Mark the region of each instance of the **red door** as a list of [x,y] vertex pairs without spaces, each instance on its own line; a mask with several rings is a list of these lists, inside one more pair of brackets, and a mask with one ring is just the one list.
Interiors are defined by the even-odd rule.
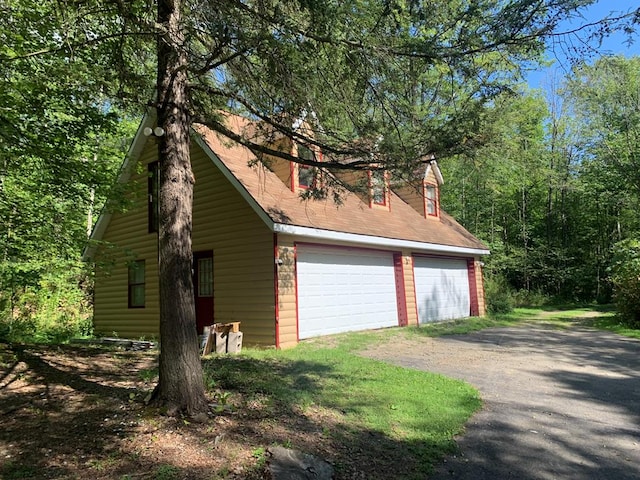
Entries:
[[213,251],[194,252],[194,287],[197,328],[199,335],[203,332],[203,327],[214,323],[213,316]]

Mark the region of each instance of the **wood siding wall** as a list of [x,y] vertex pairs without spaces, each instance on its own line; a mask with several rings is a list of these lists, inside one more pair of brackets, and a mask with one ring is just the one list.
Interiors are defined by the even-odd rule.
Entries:
[[[192,145],[192,166],[195,178],[193,217],[193,251],[214,250],[214,322],[225,322],[240,321],[245,344],[275,345],[275,320],[273,235],[264,223],[200,148]],[[94,323],[96,332],[110,335],[115,333],[123,337],[157,336],[159,325],[157,266],[157,238],[155,233],[147,234],[146,164],[156,159],[156,146],[149,143],[140,157],[136,173],[131,179],[138,191],[136,197],[141,197],[133,208],[125,213],[114,214],[103,238],[113,246],[101,249],[98,261],[109,260],[113,263],[109,270],[97,270]],[[146,306],[142,309],[127,309],[127,260],[144,259],[146,264]]]
[[[270,155],[265,155],[265,163],[269,169],[275,173],[278,177],[288,188],[293,190],[294,180],[292,177],[292,166],[290,161]],[[286,138],[283,138],[267,145],[272,149],[292,154],[293,145],[290,139]]]
[[484,287],[482,268],[482,262],[477,258],[474,259],[477,291],[478,303],[478,314],[481,318],[486,315],[486,307]]
[[422,184],[419,180],[416,184],[410,184],[406,183],[399,185],[393,186],[392,189],[404,202],[408,204],[423,217],[425,217],[425,200],[423,194],[423,188]]
[[196,180],[194,196],[193,231],[193,251],[213,250],[214,282],[214,320],[219,323],[240,322],[245,344],[275,345],[274,247],[272,233],[247,202],[215,166],[199,147],[192,147],[192,164]]
[[362,202],[366,205],[369,205],[371,200],[370,196],[368,174],[366,171],[342,170],[338,169],[333,170],[329,169],[330,173],[334,175],[337,179],[345,185],[351,187],[354,194],[359,197]]
[[406,250],[402,252],[403,269],[405,286],[406,302],[408,322],[409,326],[414,325],[418,325],[417,304],[414,276],[414,271],[413,256],[411,251]]

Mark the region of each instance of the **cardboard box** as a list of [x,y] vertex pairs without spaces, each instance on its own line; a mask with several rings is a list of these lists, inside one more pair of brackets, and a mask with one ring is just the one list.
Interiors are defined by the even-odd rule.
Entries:
[[240,323],[242,322],[231,322],[229,323],[217,323],[213,325],[214,329],[214,331],[219,332],[229,332],[238,333],[240,330]]

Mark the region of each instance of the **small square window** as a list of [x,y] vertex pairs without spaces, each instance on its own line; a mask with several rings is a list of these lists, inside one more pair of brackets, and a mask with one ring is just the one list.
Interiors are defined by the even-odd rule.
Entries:
[[315,178],[315,168],[310,166],[299,164],[298,167],[298,186],[303,189],[307,189],[313,187]]
[[129,264],[128,273],[128,304],[129,308],[141,308],[145,307],[145,260],[138,260],[140,261],[135,261]]
[[297,145],[298,153],[298,158],[308,161],[314,161],[315,157],[313,151],[308,147],[304,145],[299,144]]

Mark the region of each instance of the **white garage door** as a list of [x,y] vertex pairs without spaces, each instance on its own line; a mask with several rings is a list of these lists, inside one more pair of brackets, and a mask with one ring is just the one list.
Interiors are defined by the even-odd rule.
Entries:
[[335,333],[393,326],[398,326],[398,317],[394,271],[393,254],[373,251],[315,246],[299,245],[297,249],[297,274],[299,335],[300,339]]
[[470,292],[466,259],[443,259],[424,257],[414,257],[414,270],[415,286],[418,305],[418,315],[420,323],[424,323],[470,316]]

